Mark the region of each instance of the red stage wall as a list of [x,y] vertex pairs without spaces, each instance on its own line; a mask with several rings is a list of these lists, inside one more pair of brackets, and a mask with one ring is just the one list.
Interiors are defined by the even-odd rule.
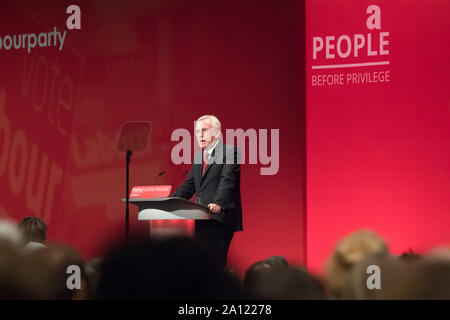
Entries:
[[[393,252],[398,254],[410,248],[420,253],[438,245],[450,244],[450,107],[449,92],[450,2],[445,0],[422,1],[308,0],[306,9],[307,15],[306,51],[307,71],[307,258],[311,270],[319,271],[325,260],[332,252],[337,241],[351,232],[363,228],[374,230],[388,241]],[[372,46],[369,53],[367,46],[359,50],[356,58],[353,43],[348,58],[346,43],[360,33],[367,39],[367,33],[371,33]],[[370,4],[380,7],[380,29],[368,29],[366,21],[369,16],[366,11]],[[313,66],[378,62],[390,61],[388,65],[312,70]],[[319,75],[337,75],[338,81],[319,86],[313,79]],[[323,37],[324,49],[313,56],[313,37]],[[380,48],[379,32],[389,32],[388,37],[384,33],[382,40],[389,42]],[[334,42],[331,38],[327,60],[326,36],[335,36]],[[381,82],[381,72],[389,72],[389,81]],[[340,40],[340,57],[336,47],[340,35],[350,36]],[[371,77],[371,83],[367,83],[367,72]],[[355,74],[350,76],[351,82],[347,83],[347,74]],[[338,77],[343,73],[343,83]]]
[[[238,233],[232,243],[229,256],[230,265],[242,273],[252,262],[274,255],[283,255],[292,263],[302,263],[304,258],[305,131],[304,34],[304,7],[297,1],[257,0],[249,1],[3,1],[0,5],[0,36],[53,31],[67,32],[62,51],[54,47],[0,51],[0,215],[18,221],[29,214],[44,218],[49,227],[49,241],[63,242],[76,247],[87,258],[101,255],[108,244],[124,234],[124,205],[120,200],[124,195],[125,168],[124,155],[115,151],[117,135],[123,122],[130,120],[144,120],[153,122],[153,131],[148,152],[133,155],[131,166],[131,185],[148,185],[161,170],[167,171],[156,183],[180,185],[182,173],[191,166],[171,164],[171,149],[177,143],[170,140],[172,130],[186,128],[193,132],[193,120],[204,114],[215,114],[221,120],[224,129],[280,129],[280,166],[277,175],[260,176],[261,163],[242,166],[242,190],[244,217],[244,232]],[[75,3],[81,7],[81,30],[66,30],[66,7]],[[132,211],[132,230],[136,227],[136,211]]]
[[[370,228],[387,239],[395,253],[411,248],[420,251],[449,242],[450,204],[448,69],[449,1],[359,1],[315,0],[306,2],[307,20],[306,40],[303,22],[305,8],[301,1],[254,0],[250,1],[76,1],[82,12],[81,30],[66,30],[68,1],[5,1],[0,4],[0,36],[51,31],[67,32],[63,48],[45,48],[0,50],[0,215],[17,221],[28,215],[40,216],[49,224],[49,240],[66,243],[77,248],[88,258],[101,255],[108,244],[122,236],[124,227],[124,207],[120,200],[124,193],[124,155],[114,151],[120,126],[127,120],[146,120],[154,123],[150,149],[132,156],[131,185],[147,185],[162,169],[167,172],[156,183],[180,185],[181,175],[189,166],[171,164],[170,153],[176,142],[169,141],[171,133],[178,128],[192,129],[193,121],[202,114],[213,113],[221,119],[224,128],[280,129],[280,165],[278,173],[272,176],[260,176],[261,163],[242,166],[242,186],[245,231],[237,234],[230,249],[230,265],[241,273],[254,261],[273,255],[285,255],[292,263],[302,263],[307,252],[308,267],[318,272],[338,239],[357,229]],[[372,35],[370,52],[384,53],[369,56],[367,46],[358,51],[358,58],[351,49],[346,58],[339,57],[336,48],[330,48],[328,60],[325,47],[313,60],[312,37],[319,37],[336,36],[330,43],[336,45],[341,34],[341,55],[347,55],[346,43],[360,33],[367,43],[369,31]],[[375,3],[381,10],[380,29],[368,30],[366,9]],[[312,65],[387,62],[379,66],[313,70]],[[337,84],[313,86],[313,76],[337,75]],[[383,39],[389,42],[379,51],[379,32],[390,32]],[[305,173],[305,122],[307,138]],[[305,120],[305,89],[308,94]]]

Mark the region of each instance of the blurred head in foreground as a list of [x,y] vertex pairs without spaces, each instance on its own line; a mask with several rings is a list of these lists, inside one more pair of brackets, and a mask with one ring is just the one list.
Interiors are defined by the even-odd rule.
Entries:
[[[30,252],[26,254],[17,247],[6,241],[0,239],[0,299],[38,299],[61,300],[75,299],[84,297],[83,261],[77,251],[66,246],[60,245],[51,245],[47,248]],[[74,265],[80,267],[80,280],[81,288],[72,290],[68,288],[67,283],[68,277],[67,268]]]
[[250,266],[245,275],[244,286],[245,297],[249,299],[278,300],[319,300],[325,298],[324,290],[320,282],[305,269],[297,267],[282,266],[278,262],[272,265],[268,263],[267,260],[257,262]]
[[385,256],[389,255],[388,247],[385,241],[373,232],[366,230],[363,230],[352,233],[338,242],[332,255],[325,264],[325,276],[330,294],[334,298],[345,298],[348,294],[346,291],[347,289],[351,271],[355,265],[364,259],[371,256]]
[[163,300],[180,299],[234,299],[239,298],[240,292],[239,282],[229,272],[225,272],[222,267],[214,263],[212,258],[195,240],[183,237],[164,240],[158,240],[142,239],[128,245],[118,247],[106,256],[102,264],[98,289],[98,299],[159,299]]
[[[346,299],[394,300],[398,299],[407,300],[450,299],[450,262],[446,261],[429,259],[418,259],[410,260],[394,256],[372,256],[366,258],[357,264],[353,269],[349,278],[347,294]],[[379,288],[369,288],[367,282],[371,281],[370,277],[372,273],[367,271],[369,266],[377,266],[379,271]]]

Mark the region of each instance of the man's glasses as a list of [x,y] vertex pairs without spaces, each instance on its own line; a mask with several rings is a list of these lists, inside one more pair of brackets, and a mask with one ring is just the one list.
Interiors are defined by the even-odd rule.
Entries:
[[200,130],[195,130],[195,134],[198,136],[208,133],[211,130],[218,130],[215,128],[203,128]]

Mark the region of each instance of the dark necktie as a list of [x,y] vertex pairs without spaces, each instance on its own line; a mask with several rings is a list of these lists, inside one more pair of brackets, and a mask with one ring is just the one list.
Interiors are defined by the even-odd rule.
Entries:
[[208,152],[204,152],[203,159],[203,167],[202,176],[203,176],[208,163],[208,154],[209,156]]

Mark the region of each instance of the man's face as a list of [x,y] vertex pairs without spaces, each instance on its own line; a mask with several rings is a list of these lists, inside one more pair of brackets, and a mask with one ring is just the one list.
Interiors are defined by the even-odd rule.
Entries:
[[210,119],[203,119],[205,120],[198,121],[196,124],[195,133],[197,141],[199,145],[202,149],[213,143],[216,140],[217,130],[216,128],[213,128],[212,123]]

